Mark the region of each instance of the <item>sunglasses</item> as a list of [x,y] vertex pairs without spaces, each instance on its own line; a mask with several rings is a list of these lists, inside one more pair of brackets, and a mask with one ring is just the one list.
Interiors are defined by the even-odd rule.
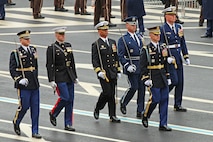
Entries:
[[65,32],[58,32],[59,35],[65,35]]

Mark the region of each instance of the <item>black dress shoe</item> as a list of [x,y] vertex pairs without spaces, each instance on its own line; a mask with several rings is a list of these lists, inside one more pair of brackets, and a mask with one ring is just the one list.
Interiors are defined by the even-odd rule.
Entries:
[[184,24],[184,22],[178,19],[175,21],[175,23]]
[[87,12],[83,12],[85,13],[81,13],[81,15],[91,15],[91,13]]
[[37,16],[34,16],[34,19],[44,19],[45,17],[41,15]]
[[58,125],[57,124],[56,119],[51,113],[52,112],[49,112],[50,120],[51,124],[54,126]]
[[41,139],[42,137],[40,134],[36,133],[31,135],[33,136],[32,137],[37,139]]
[[71,131],[75,131],[75,127],[74,129],[71,125],[66,125],[64,129],[64,130]]
[[187,109],[182,107],[183,106],[174,106],[174,111],[185,112],[187,111]]
[[213,36],[211,35],[203,34],[205,35],[201,35],[201,38],[211,38]]
[[126,106],[124,106],[124,105],[121,101],[120,99],[120,112],[121,110],[122,114],[126,114]]
[[111,23],[109,23],[108,26],[111,27],[116,27],[118,25]]
[[166,125],[162,126],[160,126],[159,129],[161,131],[172,131],[172,129]]
[[99,119],[99,110],[95,109],[94,112],[94,117],[95,119]]
[[142,123],[145,128],[148,128],[148,118],[143,115],[142,116]]
[[113,15],[110,15],[110,18],[117,18]]
[[203,23],[199,22],[199,27],[202,27],[203,25]]
[[64,7],[60,8],[55,8],[55,11],[63,12],[67,12],[69,10],[64,8]]
[[78,11],[74,13],[76,14],[74,15],[80,14],[82,14]]
[[110,122],[120,123],[122,121],[120,119],[115,116],[111,116],[110,118]]
[[9,6],[16,5],[16,3],[12,2],[11,3],[7,3],[6,6]]
[[142,117],[142,113],[141,112],[137,112],[136,117],[136,118],[141,119]]
[[17,135],[21,135],[21,133],[19,125],[18,125],[13,122],[14,128],[14,130]]
[[5,17],[1,17],[3,18],[0,18],[0,20],[5,20]]

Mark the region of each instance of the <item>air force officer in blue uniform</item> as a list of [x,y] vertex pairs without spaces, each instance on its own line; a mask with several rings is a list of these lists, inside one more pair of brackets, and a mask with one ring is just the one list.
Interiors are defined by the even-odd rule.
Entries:
[[120,109],[123,114],[126,114],[126,106],[133,97],[136,91],[138,90],[137,107],[137,118],[141,118],[141,114],[144,109],[144,101],[145,87],[143,83],[141,82],[140,78],[140,74],[141,72],[139,67],[140,53],[141,50],[143,46],[142,39],[140,35],[135,33],[136,29],[136,27],[137,17],[133,16],[125,19],[124,22],[126,22],[127,33],[118,40],[118,52],[119,60],[123,67],[123,73],[127,75],[128,77],[128,82],[130,87],[126,90],[125,94],[122,97],[120,101]]
[[[162,26],[161,29],[161,40],[159,40],[163,43],[167,43],[170,53],[173,58],[168,58],[172,60],[168,60],[169,65],[169,69],[172,82],[172,83],[169,87],[169,91],[170,91],[174,88],[175,88],[174,95],[174,110],[177,111],[185,112],[188,110],[182,107],[182,105],[183,84],[184,84],[183,66],[183,62],[182,57],[185,61],[188,66],[190,63],[188,52],[183,32],[182,26],[179,24],[175,23],[176,17],[176,13],[174,8],[169,7],[169,8],[164,9],[163,14],[164,12],[166,21]],[[166,37],[167,39],[164,38]]]
[[29,108],[30,108],[31,113],[32,127],[32,137],[37,138],[41,138],[41,136],[38,132],[39,118],[39,107],[40,103],[39,98],[40,94],[39,93],[38,71],[37,54],[36,48],[30,45],[30,31],[28,30],[24,30],[26,31],[22,31],[17,34],[19,36],[20,40],[21,46],[12,52],[10,56],[10,73],[15,83],[15,88],[17,88],[17,90],[19,101],[19,106],[16,112],[15,116],[13,120],[14,128],[14,130],[17,135],[21,135],[20,127],[19,126],[24,116]]

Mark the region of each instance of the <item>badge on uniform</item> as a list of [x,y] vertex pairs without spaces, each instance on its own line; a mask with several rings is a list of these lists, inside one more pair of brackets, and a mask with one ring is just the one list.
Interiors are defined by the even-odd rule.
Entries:
[[133,53],[133,49],[130,49],[130,53]]
[[100,50],[106,49],[107,48],[103,45],[101,45]]
[[112,44],[112,48],[113,52],[117,52],[117,49],[115,44]]

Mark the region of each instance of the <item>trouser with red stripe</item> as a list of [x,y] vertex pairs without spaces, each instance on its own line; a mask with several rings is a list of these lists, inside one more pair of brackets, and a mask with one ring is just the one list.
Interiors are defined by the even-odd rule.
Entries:
[[55,117],[57,117],[63,108],[65,108],[64,121],[65,126],[67,125],[71,125],[72,127],[73,121],[73,111],[74,95],[74,84],[73,82],[67,83],[68,82],[63,82],[61,83],[57,83],[57,93],[59,97],[56,103],[51,111],[52,115]]

